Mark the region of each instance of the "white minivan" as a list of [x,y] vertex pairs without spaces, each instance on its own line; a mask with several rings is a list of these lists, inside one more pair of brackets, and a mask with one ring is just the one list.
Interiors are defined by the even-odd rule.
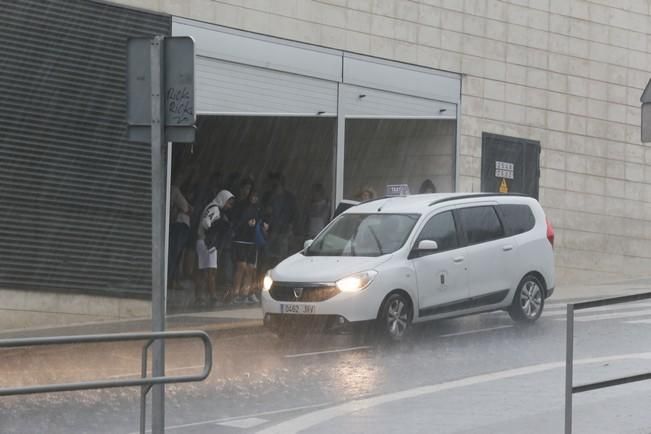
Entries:
[[507,310],[515,321],[532,322],[540,318],[546,298],[554,291],[553,229],[547,220],[540,204],[533,198],[516,195],[478,193],[474,194],[429,194],[377,199],[353,206],[337,217],[312,241],[307,241],[304,250],[284,260],[265,276],[262,298],[265,325],[276,332],[295,331],[318,324],[329,328],[370,321],[380,334],[392,340],[401,340],[413,323],[496,310]]

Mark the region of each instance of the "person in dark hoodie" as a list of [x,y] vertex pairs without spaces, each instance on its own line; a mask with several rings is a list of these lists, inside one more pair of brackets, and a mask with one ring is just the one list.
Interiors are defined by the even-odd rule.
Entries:
[[255,190],[251,190],[247,199],[247,206],[240,211],[239,217],[235,225],[235,237],[233,243],[233,254],[235,261],[236,267],[233,291],[235,298],[232,303],[237,304],[246,303],[253,304],[261,302],[255,294],[256,286],[258,261],[259,259],[259,242],[256,238],[256,231],[260,230],[259,226],[262,225],[262,230],[266,231],[268,227],[261,217],[258,194]]
[[289,256],[290,248],[290,239],[292,235],[296,221],[297,211],[296,199],[293,193],[287,190],[285,186],[285,180],[283,174],[277,173],[271,179],[271,189],[267,195],[265,206],[269,211],[271,217],[267,250],[267,256],[270,262],[270,268],[274,267],[281,261]]
[[248,303],[252,304],[259,303],[259,300],[253,291],[255,286],[256,272],[258,260],[258,248],[256,242],[256,229],[260,219],[260,213],[259,200],[257,192],[251,188],[245,204],[241,204],[237,214],[237,219],[234,223],[235,235],[232,244],[233,259],[235,263],[235,271],[232,294],[225,298],[225,302],[229,302],[232,295],[232,304],[237,304]]

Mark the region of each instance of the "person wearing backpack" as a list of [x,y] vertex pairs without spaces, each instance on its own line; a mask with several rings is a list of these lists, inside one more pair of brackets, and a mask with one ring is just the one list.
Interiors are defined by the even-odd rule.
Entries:
[[226,237],[226,232],[230,230],[230,223],[223,212],[232,208],[234,201],[234,196],[229,190],[222,190],[217,195],[204,209],[198,224],[196,249],[198,262],[199,276],[199,283],[196,296],[198,304],[206,304],[210,301],[214,304],[217,300],[217,290],[216,286],[218,249],[221,241]]

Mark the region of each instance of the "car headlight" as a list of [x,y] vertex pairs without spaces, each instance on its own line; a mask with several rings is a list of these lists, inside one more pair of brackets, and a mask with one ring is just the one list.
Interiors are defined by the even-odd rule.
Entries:
[[348,276],[336,282],[336,287],[342,292],[358,292],[366,288],[376,276],[378,272],[372,271],[367,271]]
[[268,271],[265,276],[263,280],[263,290],[265,291],[269,291],[271,288],[273,284],[273,280],[271,277],[271,273],[272,272]]

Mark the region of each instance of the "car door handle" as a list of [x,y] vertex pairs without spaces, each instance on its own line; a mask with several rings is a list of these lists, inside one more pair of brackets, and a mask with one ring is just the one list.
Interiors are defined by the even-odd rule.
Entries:
[[453,262],[458,263],[463,262],[465,258],[462,256],[457,257],[453,258]]
[[503,251],[509,251],[513,250],[513,245],[507,245],[503,246]]

